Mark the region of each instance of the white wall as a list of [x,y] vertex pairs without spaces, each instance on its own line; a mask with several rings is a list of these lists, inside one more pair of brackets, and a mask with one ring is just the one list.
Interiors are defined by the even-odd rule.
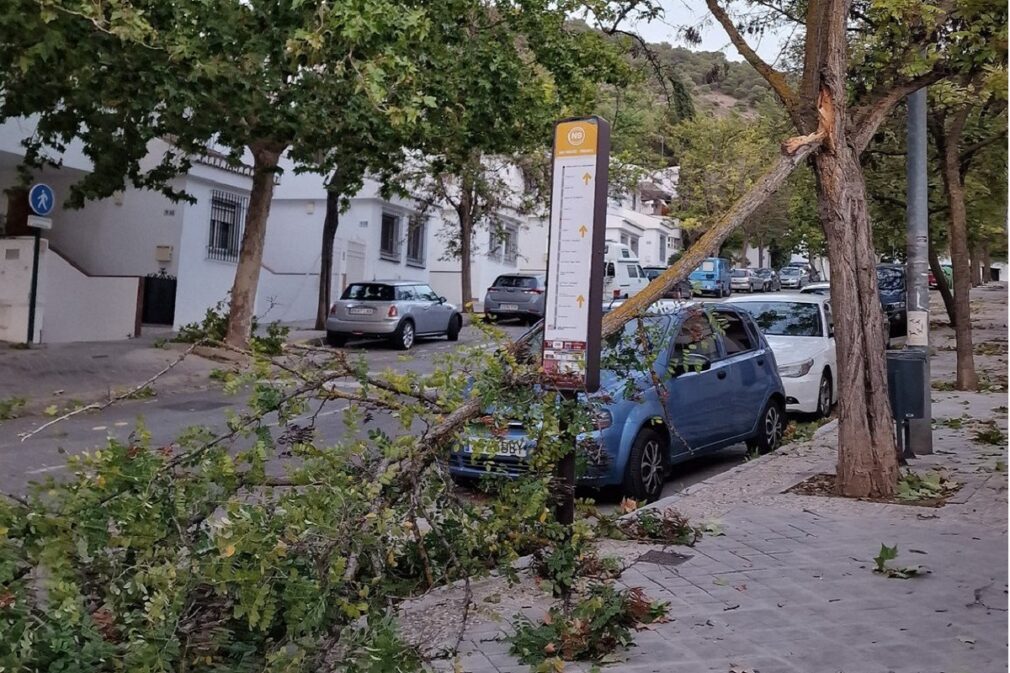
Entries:
[[[33,137],[39,119],[35,116],[27,118],[18,118],[8,119],[0,123],[0,152],[8,152],[19,157],[24,157],[24,148],[21,144],[22,140]],[[63,169],[73,169],[90,172],[93,166],[92,162],[83,154],[83,143],[75,139],[68,143],[65,151],[52,157],[62,163]],[[54,168],[46,168],[42,173],[47,176],[49,172],[59,170]]]
[[43,318],[40,342],[57,343],[84,341],[102,341],[126,339],[134,336],[139,302],[140,278],[133,276],[87,276],[53,251],[44,256],[44,273],[40,273]]
[[247,197],[250,180],[246,177],[222,170],[204,166],[195,166],[185,185],[186,191],[196,199],[195,203],[182,205],[182,229],[177,253],[178,265],[174,328],[202,320],[206,310],[221,301],[226,300],[234,279],[236,263],[207,259],[211,210],[212,190],[219,189]]
[[[80,210],[68,210],[58,206],[53,216],[53,228],[45,233],[54,247],[89,273],[101,275],[129,275],[144,276],[164,268],[168,274],[178,275],[178,248],[182,225],[182,203],[175,203],[160,193],[130,188],[118,196],[89,203]],[[159,244],[173,248],[172,260],[167,263],[157,262],[156,249]],[[62,185],[72,180],[54,180],[54,189],[65,195]]]
[[[43,238],[40,243],[38,290],[33,341],[40,343],[119,340],[134,336],[136,324],[140,279],[136,277],[87,276],[47,247],[49,243]],[[0,341],[25,342],[27,335],[32,259],[34,246],[32,237],[0,238]]]
[[[27,338],[30,287],[33,253],[33,237],[18,237],[0,239],[0,341],[17,342],[24,342]],[[36,318],[33,341],[38,341],[41,327],[41,313]],[[47,245],[44,239],[41,246]]]

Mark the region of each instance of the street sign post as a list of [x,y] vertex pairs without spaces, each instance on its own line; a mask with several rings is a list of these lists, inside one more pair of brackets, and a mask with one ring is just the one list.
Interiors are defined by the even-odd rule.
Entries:
[[[599,116],[561,120],[555,125],[552,158],[552,182],[543,347],[544,384],[560,391],[569,404],[576,401],[578,391],[595,392],[599,387],[599,376],[604,258],[610,142],[610,125]],[[559,489],[556,515],[560,524],[571,525],[574,519],[575,461],[575,436],[569,436],[567,417],[569,410],[563,409],[559,425],[560,434],[572,444],[557,466]]]
[[543,349],[543,363],[546,382],[558,390],[595,392],[599,386],[600,340],[610,138],[609,124],[601,118],[593,117],[563,120],[556,124],[553,147],[552,182]]
[[35,183],[29,190],[28,198],[30,207],[34,214],[27,218],[27,225],[33,228],[33,237],[34,241],[33,252],[32,273],[30,287],[27,344],[31,344],[34,338],[37,296],[41,229],[51,229],[52,221],[48,217],[53,211],[55,204],[54,192],[48,185],[41,183]]

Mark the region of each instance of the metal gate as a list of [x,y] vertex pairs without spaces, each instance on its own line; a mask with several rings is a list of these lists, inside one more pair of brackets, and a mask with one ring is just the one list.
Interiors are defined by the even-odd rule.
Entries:
[[177,278],[163,273],[149,274],[144,280],[142,319],[143,323],[152,324],[173,325],[174,317],[177,283]]

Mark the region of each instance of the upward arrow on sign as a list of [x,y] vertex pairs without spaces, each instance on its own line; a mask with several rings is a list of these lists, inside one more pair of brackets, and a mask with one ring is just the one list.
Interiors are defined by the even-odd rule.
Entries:
[[578,230],[580,234],[581,237],[584,237],[588,231],[588,228],[584,225],[582,225]]
[[585,186],[586,184],[587,186],[592,179],[592,175],[588,172],[586,172],[583,176],[582,178],[584,182]]
[[576,300],[579,306],[579,308],[582,308],[583,304],[584,304],[585,300],[584,296],[580,294],[577,298]]

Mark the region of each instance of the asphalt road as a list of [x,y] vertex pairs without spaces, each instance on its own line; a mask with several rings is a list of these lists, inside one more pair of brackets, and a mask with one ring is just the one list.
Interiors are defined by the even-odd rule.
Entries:
[[[20,437],[50,420],[43,416],[33,416],[0,423],[0,492],[23,493],[29,482],[67,475],[66,455],[102,448],[110,437],[126,441],[140,422],[150,432],[153,446],[169,445],[186,427],[201,426],[222,430],[229,411],[238,413],[244,410],[245,394],[230,395],[215,387],[200,391],[163,394],[144,400],[123,401],[102,411],[85,413],[60,422],[22,441]],[[387,369],[430,373],[438,365],[439,355],[447,354],[462,345],[493,349],[496,343],[474,328],[466,327],[458,344],[436,339],[420,341],[409,353],[395,351],[378,342],[361,342],[349,344],[350,351],[365,358],[370,372],[379,373]],[[741,463],[747,450],[741,445],[678,467],[676,473],[666,484],[665,496]],[[341,412],[348,406],[343,401],[327,402],[317,416],[316,427],[320,442],[334,444],[348,436]],[[374,428],[395,435],[403,432],[399,420],[377,413],[367,426],[360,429],[362,435]],[[507,338],[515,338],[528,328],[507,323],[500,326]],[[598,494],[588,490],[584,495],[591,498]],[[274,467],[279,473],[284,468],[278,464]],[[606,497],[612,500],[615,496],[608,493]]]

